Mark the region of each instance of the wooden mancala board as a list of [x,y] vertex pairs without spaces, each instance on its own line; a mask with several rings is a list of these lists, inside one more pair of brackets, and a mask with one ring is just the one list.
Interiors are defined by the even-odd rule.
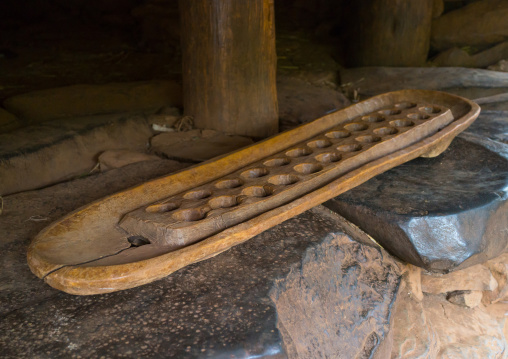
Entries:
[[471,124],[479,114],[479,106],[468,100],[441,92],[417,90],[404,90],[374,97],[227,155],[213,159],[177,173],[153,180],[82,207],[44,229],[33,241],[28,250],[28,264],[33,272],[52,286],[69,293],[84,295],[110,292],[135,287],[164,277],[185,266],[214,256],[278,224],[350,189],[385,171],[419,156],[430,157],[437,156],[448,147],[453,138]]

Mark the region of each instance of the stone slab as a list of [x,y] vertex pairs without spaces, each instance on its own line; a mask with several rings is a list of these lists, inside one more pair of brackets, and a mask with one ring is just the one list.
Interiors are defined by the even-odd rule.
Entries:
[[18,128],[22,126],[22,122],[18,120],[16,116],[11,113],[0,107],[0,134],[2,133],[9,132]]
[[428,273],[423,273],[421,280],[422,290],[424,293],[439,294],[444,294],[456,291],[492,291],[496,289],[498,284],[491,272],[487,267],[481,264],[480,264],[439,276]]
[[498,255],[507,248],[508,236],[506,229],[508,221],[508,160],[477,144],[458,138],[451,145],[448,150],[438,157],[429,159],[419,158],[376,177],[346,193],[324,204],[354,223],[371,235],[377,242],[394,255],[405,261],[432,271],[447,272],[460,266],[464,267],[483,262]]
[[203,130],[196,129],[184,132],[170,132],[159,134],[152,138],[151,143],[152,152],[171,158],[195,162],[205,161],[214,157],[228,153],[252,144],[253,140],[247,137],[235,135],[229,135],[213,130]]
[[504,0],[483,0],[470,3],[466,6],[447,13],[432,22],[432,28],[431,44],[434,48],[442,50],[455,46],[462,47],[466,46],[477,47],[498,43],[508,39],[508,28],[506,25],[506,19],[508,16],[508,1]]
[[12,193],[34,189],[49,185],[80,175],[86,175],[93,169],[97,162],[97,156],[103,151],[113,149],[128,149],[142,151],[146,150],[152,132],[145,117],[119,114],[77,118],[70,120],[57,120],[49,121],[39,125],[29,126],[10,133],[0,134],[0,195],[6,195]]
[[[393,311],[394,321],[393,326],[394,336],[391,358],[396,359],[451,358],[457,359],[470,358],[505,358],[508,344],[504,329],[507,323],[506,310],[506,305],[495,308],[498,304],[487,307],[480,306],[473,309],[447,301],[443,295],[426,295],[423,301],[419,302],[411,299],[402,288],[398,299]],[[500,312],[497,316],[495,312]]]
[[11,97],[4,101],[5,108],[20,118],[32,123],[37,123],[58,118],[82,116],[123,112],[152,110],[167,106],[182,106],[181,87],[178,83],[169,81],[144,81],[142,82],[116,83],[101,85],[76,85],[37,91]]
[[[381,249],[353,241],[342,232],[339,217],[322,208],[313,209],[211,259],[189,266],[159,281],[134,289],[97,296],[73,296],[53,289],[29,273],[25,260],[25,251],[31,237],[56,217],[104,194],[104,182],[108,192],[115,192],[128,183],[141,182],[140,173],[161,175],[155,162],[141,162],[103,173],[36,191],[6,196],[6,213],[0,217],[0,248],[4,254],[0,259],[4,270],[0,276],[0,296],[3,311],[0,323],[0,341],[2,345],[2,357],[13,358],[22,356],[59,358],[80,357],[164,357],[187,358],[218,357],[293,358],[295,352],[305,358],[325,358],[344,350],[353,357],[376,357],[390,326],[390,311],[398,293],[400,272],[395,261]],[[25,221],[30,215],[47,217],[46,221]],[[115,173],[120,181],[115,188]],[[306,342],[293,341],[302,337]],[[305,332],[299,323],[305,323]]]

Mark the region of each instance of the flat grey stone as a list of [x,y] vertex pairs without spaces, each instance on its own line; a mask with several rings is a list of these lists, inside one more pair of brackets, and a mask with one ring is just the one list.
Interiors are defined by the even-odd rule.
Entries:
[[403,260],[431,271],[447,272],[458,267],[465,267],[485,261],[498,255],[507,248],[508,240],[508,233],[506,229],[508,221],[508,160],[481,146],[458,137],[442,155],[431,159],[418,158],[378,176],[342,195],[324,204],[351,221],[368,233],[389,252]]
[[137,116],[130,114],[117,114],[48,121],[42,124],[30,126],[8,133],[0,134],[0,196],[50,185],[77,176],[86,175],[93,169],[97,162],[97,156],[105,150],[122,149],[145,151],[152,132],[145,117]]
[[167,106],[181,106],[181,87],[177,82],[162,81],[147,81],[120,83],[113,83],[101,85],[75,85],[36,91],[15,96],[4,101],[4,107],[20,118],[32,123],[37,123],[54,119],[69,117],[75,117],[124,112],[152,110]]

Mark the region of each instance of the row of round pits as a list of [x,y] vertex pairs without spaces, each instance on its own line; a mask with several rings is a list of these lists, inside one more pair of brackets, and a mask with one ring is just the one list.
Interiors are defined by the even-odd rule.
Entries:
[[151,205],[146,208],[146,212],[153,213],[157,213],[168,212],[176,209],[180,206],[176,203],[172,202],[166,202],[168,203],[163,203]]
[[265,185],[263,186],[251,186],[246,188],[242,191],[242,195],[244,195],[250,197],[266,197],[272,194],[273,192],[273,188],[269,186]]
[[241,177],[246,178],[257,178],[265,176],[270,172],[265,168],[260,167],[258,168],[253,168],[245,171],[240,174]]
[[359,136],[354,139],[357,141],[363,143],[373,143],[378,142],[382,139],[379,137],[370,135],[367,135],[363,136]]
[[403,102],[395,105],[394,107],[401,110],[413,108],[417,106],[417,104],[412,102]]
[[411,113],[406,116],[410,119],[417,120],[424,120],[429,118],[429,116],[425,114],[419,113]]
[[296,172],[304,174],[310,174],[318,172],[322,170],[323,169],[322,165],[314,163],[302,163],[297,165],[293,168]]
[[315,158],[318,161],[322,163],[331,163],[339,161],[341,158],[342,157],[338,154],[333,152],[328,152],[317,155]]
[[361,150],[362,148],[363,147],[359,144],[358,144],[352,143],[354,144],[347,144],[336,147],[338,148],[336,149],[342,152],[356,152]]
[[344,126],[345,129],[351,132],[357,132],[366,130],[368,127],[368,125],[361,123],[351,123]]
[[268,182],[274,185],[290,185],[296,183],[299,179],[298,177],[290,174],[282,174],[274,176],[273,176],[268,179]]
[[384,109],[386,110],[382,110],[378,111],[379,114],[388,116],[393,115],[397,115],[401,113],[401,110],[397,109]]
[[320,140],[315,140],[308,143],[307,146],[311,147],[312,148],[326,148],[331,146],[333,144],[329,141],[324,139],[318,139]]
[[286,156],[293,158],[302,157],[311,154],[312,152],[310,149],[301,147],[303,148],[295,148],[290,150],[286,152]]
[[275,158],[265,161],[263,164],[268,167],[280,167],[286,165],[290,163],[290,161],[289,159],[284,157],[279,157],[281,158]]
[[372,115],[367,115],[362,117],[362,120],[366,122],[372,123],[381,122],[385,120],[385,119],[383,116],[375,114],[370,114]]
[[411,121],[406,119],[398,119],[396,120],[390,121],[390,125],[396,127],[409,127],[414,125],[415,124]]
[[325,134],[326,137],[333,139],[337,139],[346,138],[350,136],[351,135],[350,133],[346,131],[342,131],[338,130],[339,131],[331,131]]
[[419,111],[424,112],[430,114],[436,114],[441,112],[441,109],[437,107],[431,106],[424,106],[419,108]]
[[382,128],[378,128],[373,131],[376,135],[383,136],[393,135],[399,132],[398,131],[396,128],[390,127],[380,127]]

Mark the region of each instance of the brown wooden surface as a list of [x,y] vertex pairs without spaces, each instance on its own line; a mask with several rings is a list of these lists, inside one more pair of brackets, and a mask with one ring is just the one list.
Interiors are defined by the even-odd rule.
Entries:
[[404,0],[367,0],[365,1],[348,1],[344,18],[345,26],[343,27],[345,48],[344,58],[348,66],[354,67],[361,66],[417,66],[424,65],[427,58],[430,42],[431,24],[433,9],[433,0],[408,1]]
[[[35,238],[28,251],[28,262],[32,271],[52,286],[72,294],[91,294],[104,293],[133,287],[159,279],[189,264],[206,259],[243,242],[267,229],[344,192],[387,170],[419,156],[434,156],[443,151],[453,138],[471,124],[479,113],[479,107],[472,102],[453,95],[430,91],[407,90],[381,95],[328,115],[302,126],[228,155],[163,178],[155,180],[95,202],[72,213],[48,227]],[[384,152],[381,157],[374,157],[368,162],[352,168],[319,188],[289,202],[222,231],[205,239],[174,251],[163,245],[151,244],[131,249],[127,238],[129,234],[117,227],[123,216],[136,209],[188,191],[232,173],[283,150],[289,150],[299,143],[354,119],[402,102],[426,103],[449,109],[454,119],[451,124],[442,123],[443,127],[439,132],[431,131],[422,140],[410,130],[406,132],[412,140],[405,143],[406,147],[391,146],[393,151]]]
[[[167,250],[174,250],[193,243],[262,213],[292,201],[324,185],[346,173],[365,164],[418,141],[441,129],[453,121],[451,111],[444,107],[437,107],[427,103],[416,103],[412,102],[388,106],[335,127],[308,139],[292,147],[232,173],[218,180],[165,199],[149,206],[140,208],[125,215],[118,225],[132,235],[144,236],[151,243],[166,247]],[[136,247],[131,251],[139,251]]]
[[276,62],[273,0],[180,0],[183,68],[184,113],[194,117],[195,125],[200,128],[207,128],[235,134],[261,138],[275,134],[278,129],[278,114],[276,92]]

